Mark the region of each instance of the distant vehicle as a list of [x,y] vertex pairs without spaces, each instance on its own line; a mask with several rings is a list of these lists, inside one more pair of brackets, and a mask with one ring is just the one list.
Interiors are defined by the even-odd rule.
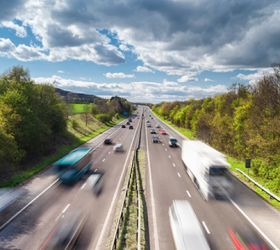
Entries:
[[176,246],[176,250],[210,250],[210,248],[207,241],[197,217],[190,204],[187,200],[174,200],[169,210],[169,215],[170,223],[174,241]]
[[157,136],[153,136],[152,138],[152,142],[155,143],[159,143],[159,137]]
[[124,125],[123,123],[122,128],[126,128],[125,123]]
[[167,134],[165,130],[163,128],[160,132],[161,134],[166,135]]
[[226,160],[226,156],[209,146],[200,141],[183,140],[182,147],[182,160],[185,166],[186,171],[202,195],[207,200],[218,195],[226,195],[231,196],[233,192],[233,186],[232,179],[228,170],[229,165]]
[[149,123],[151,121],[148,120],[145,122]]
[[156,124],[156,128],[160,128],[160,124]]
[[109,138],[107,138],[104,140],[104,144],[111,144],[112,142],[113,141]]
[[153,117],[150,118],[153,119]]
[[148,115],[151,116],[151,114]]
[[126,125],[130,125],[130,122],[127,122]]
[[155,129],[151,129],[150,132],[151,134],[155,134],[155,132],[156,134]]
[[148,122],[147,127],[151,127],[151,124],[149,123]]
[[115,147],[114,145],[113,151],[114,149],[114,152],[119,152],[123,151],[123,148],[121,143],[118,143]]
[[90,168],[92,163],[91,158],[93,150],[92,148],[77,148],[64,157],[53,164],[53,165],[57,167],[58,171],[61,175],[59,178],[62,182],[67,183],[71,183],[76,181],[84,174],[88,172]]
[[129,118],[129,122],[132,122],[132,120],[133,119]]
[[87,180],[87,182],[95,195],[99,195],[101,193],[103,182],[102,176],[104,175],[100,174],[92,174]]
[[130,124],[129,129],[133,129],[133,126],[131,125]]
[[173,137],[169,137],[169,146],[172,147],[177,147],[177,139]]
[[139,117],[136,118],[139,119]]

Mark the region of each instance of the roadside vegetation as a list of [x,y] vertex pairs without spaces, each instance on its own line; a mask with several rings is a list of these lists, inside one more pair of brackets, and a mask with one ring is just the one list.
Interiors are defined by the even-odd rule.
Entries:
[[108,101],[96,99],[94,104],[73,104],[60,101],[54,88],[50,83],[37,84],[30,78],[29,71],[17,66],[5,72],[0,78],[0,187],[11,187],[19,183],[42,170],[52,163],[68,153],[68,152],[111,127],[125,118],[121,115],[124,111],[129,113],[134,110],[125,99],[117,97],[113,97]]
[[210,97],[199,100],[192,99],[182,102],[176,101],[171,103],[163,102],[152,107],[153,112],[179,128],[187,130],[194,137],[207,143],[213,147],[231,157],[245,166],[245,159],[252,159],[250,173],[258,182],[279,196],[280,186],[280,98],[280,64],[273,66],[274,73],[269,75],[264,75],[257,83],[246,86],[239,84],[233,84],[225,94],[217,94],[212,98]]

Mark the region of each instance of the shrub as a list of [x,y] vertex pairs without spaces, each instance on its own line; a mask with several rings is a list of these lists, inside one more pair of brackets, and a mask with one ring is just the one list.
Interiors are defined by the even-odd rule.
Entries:
[[119,119],[120,117],[118,113],[116,113],[115,116],[116,119]]
[[79,126],[77,121],[74,119],[72,119],[70,125],[72,128],[76,130],[77,127]]

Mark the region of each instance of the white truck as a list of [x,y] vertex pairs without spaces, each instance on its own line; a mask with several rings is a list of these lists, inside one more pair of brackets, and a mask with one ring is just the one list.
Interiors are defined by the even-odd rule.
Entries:
[[232,180],[231,175],[228,170],[229,165],[226,160],[226,156],[209,146],[200,141],[184,140],[182,144],[182,160],[184,164],[186,171],[201,194],[206,200],[216,197],[217,195],[222,196],[226,195],[230,197],[233,193],[233,184]]

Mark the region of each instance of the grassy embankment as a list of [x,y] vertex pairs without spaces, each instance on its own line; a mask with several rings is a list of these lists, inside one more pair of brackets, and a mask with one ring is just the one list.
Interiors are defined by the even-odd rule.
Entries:
[[[135,180],[135,174],[133,170],[131,178],[132,179],[128,188],[128,194],[126,198],[126,207],[124,208],[123,219],[120,224],[119,233],[120,231],[116,249],[137,249],[137,240],[136,235],[138,231],[137,224],[138,217],[137,216],[137,194]],[[141,238],[141,249],[148,249],[148,233],[147,210],[145,192],[145,153],[141,150],[137,150],[137,170],[139,187],[140,191],[141,201]],[[120,197],[116,211],[113,226],[109,240],[107,244],[107,250],[111,248],[113,238],[116,228],[123,202],[125,194],[125,190],[128,182],[129,174],[128,170],[125,180]]]
[[[258,187],[253,185],[253,183],[248,181],[248,179],[242,174],[238,171],[235,169],[237,168],[248,174],[248,169],[245,168],[245,160],[242,162],[236,160],[230,157],[228,157],[227,161],[231,166],[231,170],[234,176],[237,178],[250,188],[261,197],[274,207],[279,210],[280,210],[280,205],[278,201],[273,198],[271,200],[267,193],[263,191]],[[166,120],[162,117],[156,114],[151,110],[155,116],[156,116],[185,136],[190,139],[195,139],[194,135],[190,130],[182,128],[180,128],[176,126],[169,121]],[[265,180],[255,175],[252,170],[250,171],[249,169],[249,176],[257,182],[264,187],[268,189],[268,180]],[[279,193],[273,193],[279,197],[280,197]]]
[[[48,166],[70,152],[72,150],[89,140],[93,138],[126,118],[122,115],[119,120],[114,119],[112,122],[104,124],[98,121],[94,117],[90,117],[87,126],[86,125],[82,114],[75,113],[69,117],[67,128],[68,126],[68,134],[64,136],[68,138],[67,142],[56,148],[56,152],[48,156],[42,158],[36,165],[32,166],[27,170],[19,172],[8,180],[2,181],[0,184],[0,188],[3,187],[7,188],[12,187],[16,185],[29,178],[35,174],[43,170]],[[75,104],[74,107],[76,112],[82,109],[81,105],[85,104]],[[71,125],[73,120],[75,119],[77,126],[75,130]]]

